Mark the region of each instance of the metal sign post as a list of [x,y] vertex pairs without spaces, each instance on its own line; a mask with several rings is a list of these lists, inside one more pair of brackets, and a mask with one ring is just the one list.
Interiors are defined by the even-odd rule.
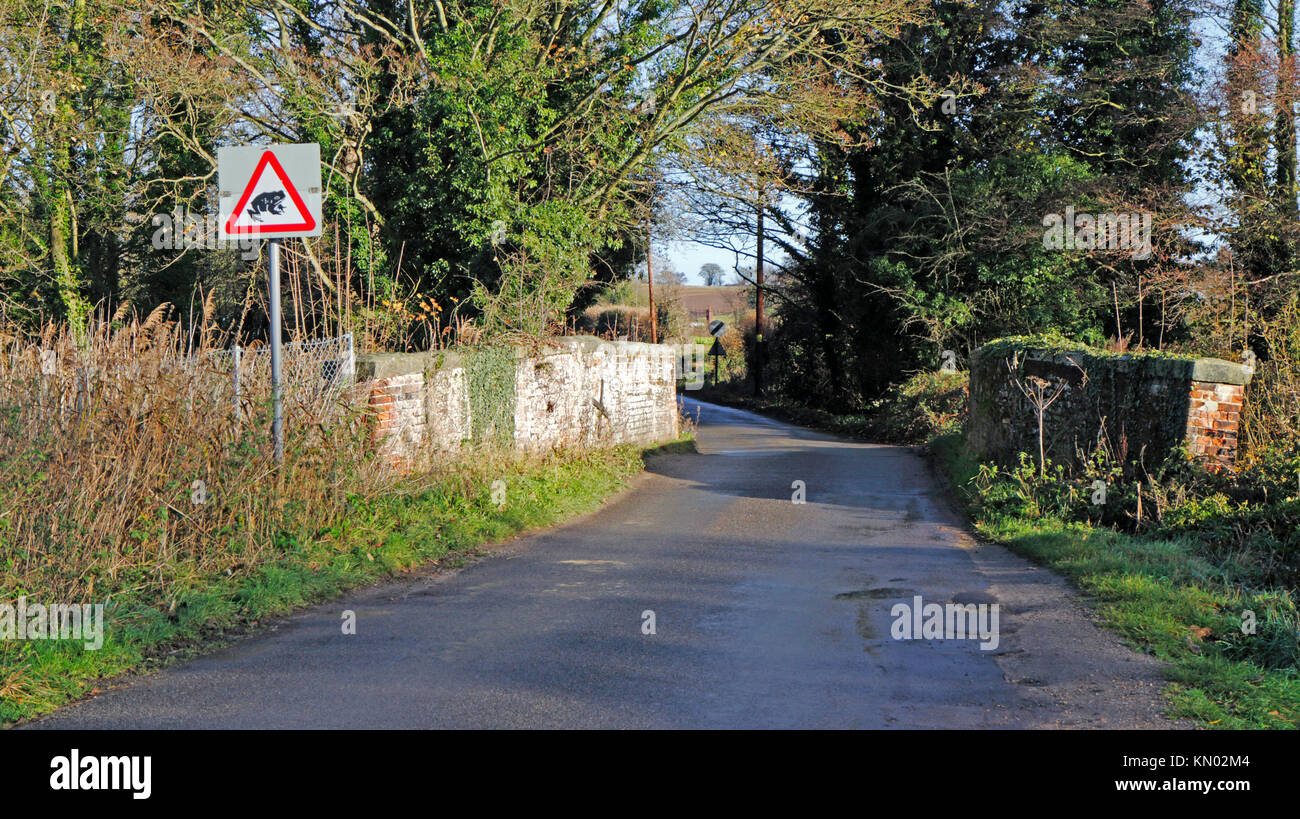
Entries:
[[282,328],[280,282],[280,252],[283,238],[320,236],[322,231],[322,191],[319,144],[309,143],[262,146],[224,146],[217,150],[220,237],[226,239],[264,238],[268,240],[269,267],[268,271],[270,336],[273,404],[272,434],[275,462],[282,462],[284,455],[283,384],[282,379]]
[[284,453],[283,420],[283,390],[281,364],[282,359],[280,277],[280,260],[281,238],[268,239],[269,261],[268,270],[270,305],[269,304],[271,376],[273,400],[272,436],[274,443],[274,458],[277,463],[283,461]]
[[[726,356],[725,350],[721,344],[720,338],[715,337],[715,341],[707,354],[713,356],[715,360],[714,386],[718,387],[719,369],[719,362],[720,356]],[[718,331],[721,332],[721,327]]]
[[712,320],[708,326],[708,330],[715,340],[710,350],[706,355],[712,355],[715,360],[714,385],[716,389],[718,385],[719,371],[719,357],[727,354],[719,341],[726,328],[726,324],[719,320]]

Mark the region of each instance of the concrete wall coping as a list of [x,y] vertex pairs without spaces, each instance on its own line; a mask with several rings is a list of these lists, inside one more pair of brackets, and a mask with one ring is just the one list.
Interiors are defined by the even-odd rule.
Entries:
[[[464,366],[464,354],[454,349],[414,353],[375,353],[356,356],[357,378],[363,380],[394,377],[402,375],[451,369]],[[655,345],[643,342],[612,341],[591,336],[547,337],[539,354],[546,355],[562,354],[572,351],[588,353],[594,352],[604,345],[612,346],[619,352],[631,355],[676,355],[675,346],[663,344]],[[517,351],[522,358],[526,348],[516,347]]]
[[1036,350],[1029,346],[1022,348],[1027,360],[1043,361],[1075,365],[1085,369],[1089,359],[1104,364],[1108,363],[1122,370],[1137,366],[1145,367],[1148,373],[1174,379],[1182,379],[1201,382],[1237,385],[1249,385],[1255,370],[1243,364],[1222,359],[1205,357],[1201,358],[1149,356],[1140,354],[1098,355],[1087,349],[1069,350]]
[[385,378],[411,374],[458,368],[463,366],[463,356],[455,351],[437,351],[417,353],[375,353],[356,356],[356,371],[358,380]]
[[1248,385],[1253,377],[1254,369],[1243,364],[1215,358],[1202,358],[1195,361],[1192,376],[1194,381],[1219,383],[1235,385]]
[[658,344],[651,344],[647,342],[638,342],[602,339],[594,336],[567,336],[547,338],[543,341],[544,347],[549,347],[555,352],[562,352],[569,349],[576,349],[582,352],[595,352],[603,346],[611,346],[620,351],[632,354],[657,354],[662,355],[674,350],[676,345]]

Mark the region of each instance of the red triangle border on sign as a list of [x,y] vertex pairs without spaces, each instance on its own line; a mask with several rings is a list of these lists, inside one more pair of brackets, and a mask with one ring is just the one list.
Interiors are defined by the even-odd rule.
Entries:
[[[225,233],[232,235],[246,235],[273,232],[295,231],[299,230],[310,231],[315,229],[316,221],[272,151],[267,149],[263,154],[257,164],[242,195],[225,224]],[[286,192],[306,221],[297,224],[242,226],[237,228],[234,223],[247,204],[264,170],[268,164],[286,188]]]

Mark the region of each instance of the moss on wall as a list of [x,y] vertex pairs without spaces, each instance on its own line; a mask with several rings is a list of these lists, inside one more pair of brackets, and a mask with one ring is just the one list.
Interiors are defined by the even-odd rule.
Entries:
[[977,350],[972,358],[970,441],[979,456],[1005,461],[1015,460],[1017,453],[1038,451],[1038,409],[1019,387],[1041,384],[1049,397],[1061,388],[1061,395],[1044,412],[1044,446],[1050,459],[1065,464],[1104,448],[1121,463],[1140,460],[1153,466],[1185,442],[1190,388],[1205,360],[1158,352],[1120,353],[1094,349],[1057,337],[1012,337],[993,341]]

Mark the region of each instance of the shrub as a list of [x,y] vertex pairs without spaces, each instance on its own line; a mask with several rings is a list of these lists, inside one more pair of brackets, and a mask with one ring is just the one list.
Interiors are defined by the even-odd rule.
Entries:
[[969,374],[962,372],[922,372],[895,386],[874,407],[874,424],[879,435],[886,440],[913,443],[924,443],[938,436],[960,431],[968,413],[969,395]]

